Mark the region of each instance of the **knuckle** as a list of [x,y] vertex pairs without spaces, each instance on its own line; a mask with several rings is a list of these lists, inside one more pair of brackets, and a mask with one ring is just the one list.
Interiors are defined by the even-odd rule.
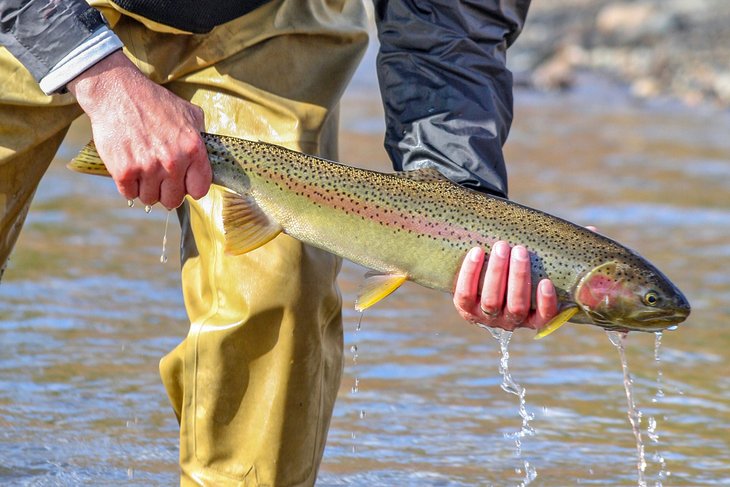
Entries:
[[186,157],[193,157],[200,156],[205,150],[205,145],[200,135],[196,132],[190,132],[185,134],[185,135],[180,142],[180,146],[181,150]]
[[470,306],[470,301],[467,296],[460,293],[454,295],[453,301],[454,305],[460,313],[467,313],[466,311]]
[[179,184],[179,183],[184,176],[187,167],[186,163],[182,160],[178,159],[171,159],[164,164],[166,179],[170,179],[174,181]]
[[511,322],[517,324],[521,323],[526,319],[528,310],[524,305],[520,304],[516,304],[514,305],[509,305],[505,313],[505,317]]
[[116,175],[115,179],[118,184],[128,185],[136,183],[140,175],[139,169],[130,167],[126,167],[120,172]]

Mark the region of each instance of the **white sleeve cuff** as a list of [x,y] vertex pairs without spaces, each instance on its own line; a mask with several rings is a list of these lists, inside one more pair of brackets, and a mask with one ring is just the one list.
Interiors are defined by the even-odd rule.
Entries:
[[40,86],[43,92],[50,95],[63,89],[67,83],[92,66],[114,52],[123,47],[123,43],[112,30],[104,26],[98,29],[88,38],[59,61],[40,81]]

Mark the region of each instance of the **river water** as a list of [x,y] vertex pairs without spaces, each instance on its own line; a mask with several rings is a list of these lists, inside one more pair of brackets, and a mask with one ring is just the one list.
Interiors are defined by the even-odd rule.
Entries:
[[[157,374],[158,359],[177,344],[188,330],[179,285],[176,226],[171,224],[167,264],[159,263],[166,212],[155,206],[148,215],[139,204],[130,209],[108,180],[69,173],[62,166],[90,136],[84,122],[75,126],[43,182],[0,289],[0,479],[2,485],[120,485],[163,486],[177,483],[177,426]],[[644,476],[649,486],[730,485],[730,332],[730,114],[712,107],[684,108],[669,102],[639,103],[596,78],[565,95],[516,92],[516,118],[507,148],[512,199],[588,225],[640,251],[661,268],[687,293],[694,310],[687,324],[661,337],[660,364],[654,358],[655,335],[630,333],[625,343],[636,406],[640,412],[647,467]],[[474,485],[637,485],[637,445],[629,422],[619,354],[600,328],[569,324],[544,340],[534,341],[530,332],[518,330],[509,341],[511,379],[523,388],[530,433],[520,437],[519,455],[514,438],[525,427],[519,397],[501,390],[500,344],[485,331],[460,321],[447,296],[409,284],[364,314],[359,331],[353,301],[364,270],[346,262],[340,280],[345,302],[346,367],[318,485],[451,486]],[[343,103],[341,159],[351,164],[388,170],[382,147],[382,113],[371,75],[360,75]]]

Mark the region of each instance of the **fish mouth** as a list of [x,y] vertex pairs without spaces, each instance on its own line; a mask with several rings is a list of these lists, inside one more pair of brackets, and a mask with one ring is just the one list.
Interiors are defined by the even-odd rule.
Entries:
[[611,318],[607,316],[592,316],[594,323],[608,330],[657,332],[669,329],[673,329],[686,320],[690,313],[689,309],[679,308],[681,309],[643,311],[626,318]]

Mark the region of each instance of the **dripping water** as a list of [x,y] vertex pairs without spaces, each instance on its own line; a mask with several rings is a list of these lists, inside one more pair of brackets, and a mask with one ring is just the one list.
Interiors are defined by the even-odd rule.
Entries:
[[127,200],[128,207],[133,208],[135,204],[133,199],[128,199],[130,200]]
[[144,210],[145,212],[149,214],[150,213],[152,208],[151,205],[145,205]]
[[[360,380],[356,373],[355,369],[357,365],[358,353],[358,347],[356,343],[350,346],[350,352],[352,353],[353,369],[354,380],[351,389],[351,394],[354,395],[359,392]],[[361,328],[364,311],[361,311],[355,328],[355,337],[360,332]],[[351,431],[351,437],[353,441],[352,448],[352,453],[356,453],[357,445],[356,441],[357,435],[355,431]],[[365,411],[361,409],[358,414],[358,419],[362,421],[365,417]]]
[[661,364],[661,355],[660,357],[661,348],[662,332],[655,332],[655,338],[654,357],[657,373],[657,381],[656,379],[657,390],[653,399],[652,398],[652,402],[657,403],[660,399],[664,397],[663,382],[663,372]]
[[628,411],[628,418],[630,423],[636,440],[637,458],[638,487],[647,487],[645,475],[646,464],[644,446],[641,431],[641,419],[642,413],[637,407],[634,399],[633,388],[633,380],[628,369],[628,364],[624,345],[627,332],[607,331],[608,338],[617,349],[620,357],[622,368],[624,381],[624,386],[627,399]]
[[[501,356],[499,366],[499,371],[502,376],[502,381],[501,388],[506,392],[518,396],[519,400],[519,414],[522,420],[521,429],[517,432],[505,434],[505,437],[512,439],[515,443],[515,453],[518,458],[521,458],[522,452],[521,448],[522,444],[522,439],[527,436],[533,436],[535,432],[534,428],[530,425],[530,421],[534,418],[534,414],[528,413],[526,406],[526,389],[515,381],[511,376],[509,369],[509,345],[513,332],[501,329],[488,327],[488,326],[477,324],[480,327],[487,330],[500,344],[500,352]],[[523,460],[523,469],[517,468],[515,473],[522,474],[524,471],[524,477],[521,482],[520,487],[528,486],[537,476],[537,469],[526,460]]]
[[355,332],[359,332],[361,329],[362,320],[364,315],[364,311],[361,311],[358,320],[356,327]]
[[167,243],[167,238],[168,230],[170,215],[171,211],[168,211],[166,216],[162,244],[162,248],[161,252],[160,261],[162,264],[166,263],[168,259],[166,251]]
[[[670,475],[667,469],[666,461],[663,456],[659,448],[659,435],[657,432],[657,419],[653,416],[649,416],[648,421],[647,434],[654,446],[655,450],[652,456],[652,460],[659,464],[659,470],[655,483],[655,487],[663,487],[663,481]],[[662,332],[656,332],[654,346],[654,358],[657,376],[656,383],[656,391],[651,403],[658,404],[664,396],[663,383],[663,373],[661,361],[661,348]]]

